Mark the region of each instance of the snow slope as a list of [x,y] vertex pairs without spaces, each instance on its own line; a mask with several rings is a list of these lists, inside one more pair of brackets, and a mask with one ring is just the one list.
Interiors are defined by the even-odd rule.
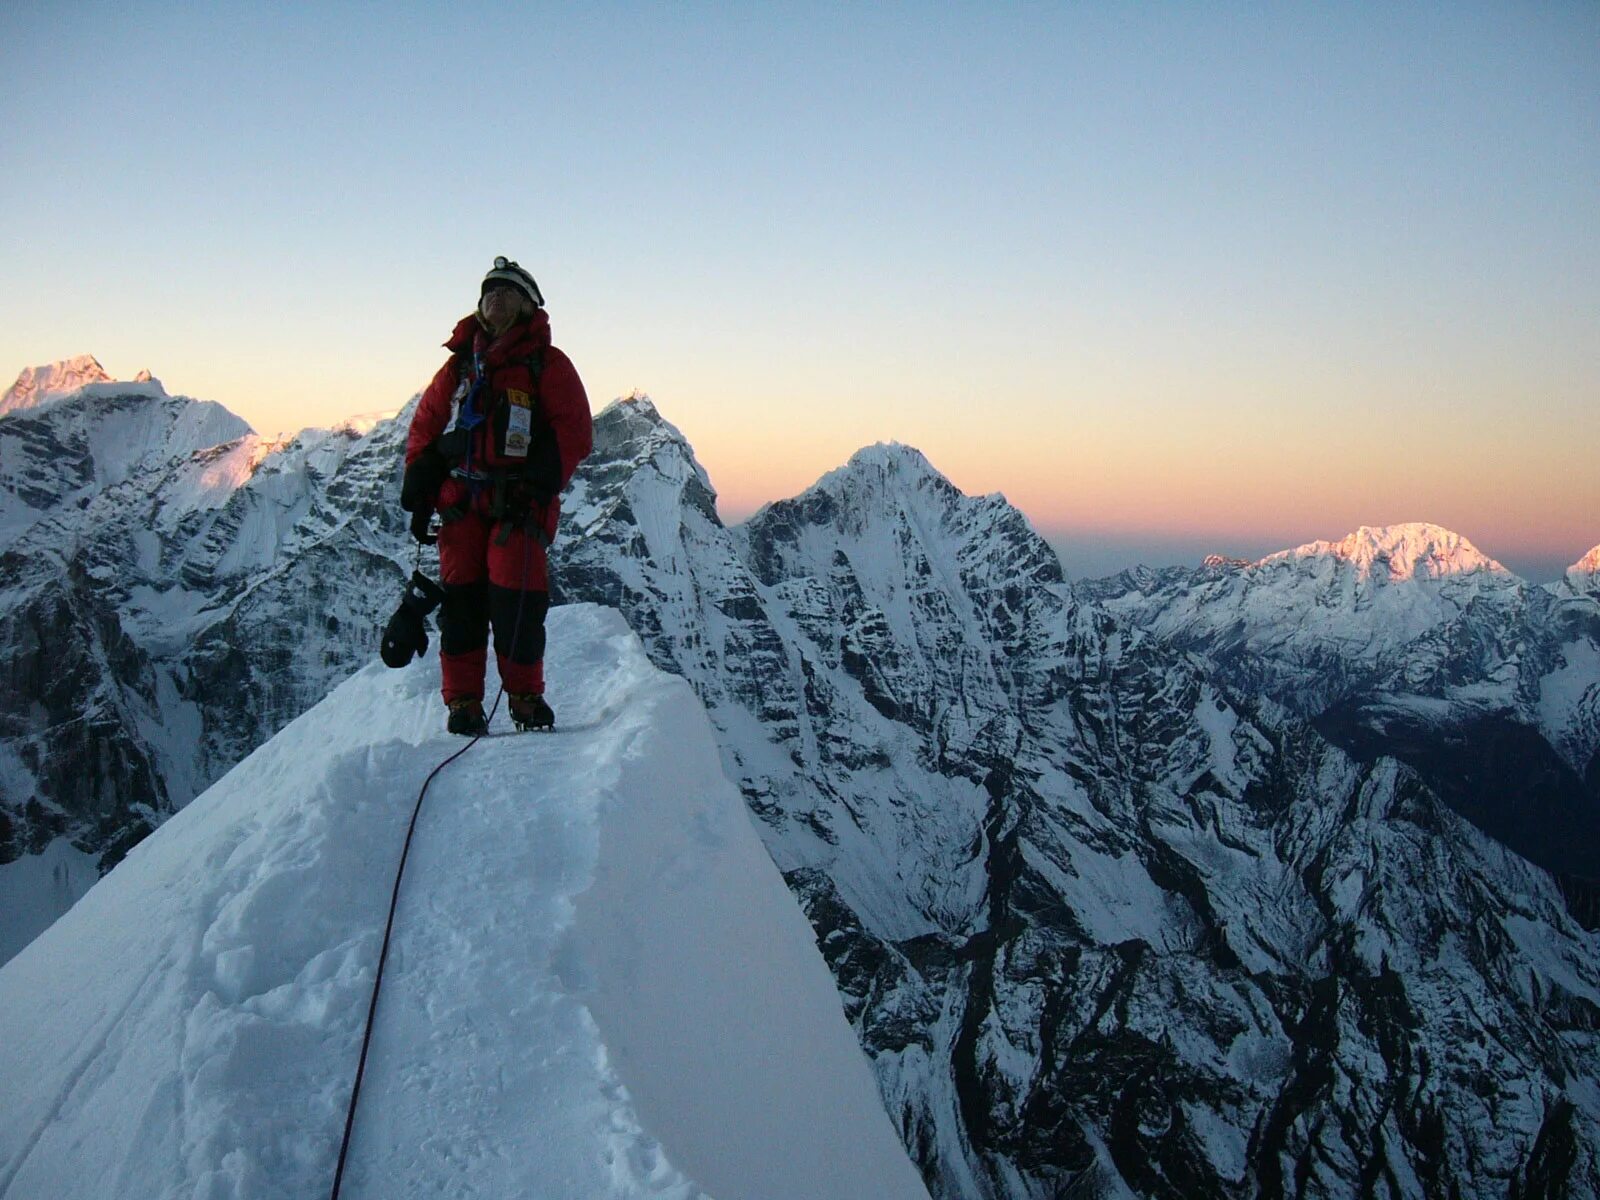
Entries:
[[[721,771],[708,720],[685,683],[656,671],[614,611],[579,605],[551,613],[551,693],[562,723],[555,736],[491,736],[440,775],[428,796],[409,869],[344,1191],[346,1197],[456,1196],[784,1198],[926,1196],[887,1119],[811,933]],[[145,841],[46,933],[0,970],[0,1197],[300,1197],[324,1194],[330,1183],[389,891],[413,796],[432,766],[463,744],[441,732],[436,658],[395,673],[370,665],[281,732]]]

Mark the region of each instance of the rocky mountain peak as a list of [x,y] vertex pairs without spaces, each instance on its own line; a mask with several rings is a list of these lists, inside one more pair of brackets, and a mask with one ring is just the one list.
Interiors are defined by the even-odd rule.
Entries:
[[1506,568],[1480,551],[1462,535],[1427,522],[1414,522],[1378,527],[1364,526],[1338,542],[1319,540],[1266,557],[1258,565],[1327,557],[1353,568],[1361,581],[1379,577],[1386,581],[1445,578],[1483,572],[1514,579]]
[[706,493],[711,496],[715,494],[708,477],[696,458],[692,447],[679,429],[663,417],[650,397],[636,390],[628,396],[614,400],[597,414],[594,422],[595,456],[598,461],[627,461],[637,464],[653,462],[658,471],[675,478],[687,471],[695,476]]
[[1556,595],[1591,596],[1600,600],[1600,546],[1596,546],[1566,570],[1563,580],[1550,586]]
[[[758,580],[769,584],[787,576],[812,574],[820,568],[812,553],[844,552],[855,571],[896,576],[904,570],[919,579],[935,561],[958,564],[963,570],[1050,585],[1064,582],[1059,559],[1022,514],[999,494],[967,496],[917,449],[890,441],[863,448],[800,495],[765,506],[739,529]],[[810,550],[791,562],[789,551],[809,544]]]
[[116,382],[92,355],[82,355],[69,359],[61,360],[48,365],[25,368],[0,400],[0,415],[33,408],[49,400],[75,392],[90,384]]
[[876,510],[883,507],[885,501],[903,506],[919,494],[932,494],[939,505],[968,500],[918,449],[896,442],[880,442],[856,451],[845,464],[824,475],[803,494],[786,503],[810,503],[814,508],[817,501],[842,503],[847,509],[867,507]]
[[1214,570],[1240,570],[1253,565],[1250,560],[1216,554],[1208,554],[1203,560],[1201,565],[1203,569]]
[[635,442],[640,450],[654,450],[666,445],[674,445],[692,453],[682,433],[662,416],[652,399],[643,392],[636,391],[606,405],[595,418],[597,437],[604,436],[611,442]]
[[[845,465],[823,476],[814,487],[836,492],[841,488],[865,488],[876,491],[897,492],[907,496],[920,492],[929,493],[945,501],[970,498],[959,489],[917,448],[894,441],[876,443],[856,451]],[[969,499],[1006,503],[997,494]]]
[[876,470],[882,472],[905,472],[915,476],[940,474],[923,453],[914,447],[894,441],[876,443],[858,450],[848,461],[847,467],[859,470]]

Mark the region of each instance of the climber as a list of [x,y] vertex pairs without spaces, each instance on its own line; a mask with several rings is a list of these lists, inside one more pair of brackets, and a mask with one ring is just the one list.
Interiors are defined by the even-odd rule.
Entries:
[[476,737],[487,730],[483,699],[489,629],[492,625],[498,665],[514,724],[520,729],[552,728],[555,717],[543,697],[544,624],[549,600],[547,549],[557,530],[560,493],[592,446],[591,416],[584,388],[570,359],[551,344],[549,322],[536,280],[516,263],[499,256],[482,282],[477,310],[458,323],[445,345],[451,353],[420,399],[409,430],[401,504],[411,515],[412,535],[422,544],[431,544],[430,521],[436,510],[442,522],[437,534],[444,596],[440,611],[442,677],[449,732]]

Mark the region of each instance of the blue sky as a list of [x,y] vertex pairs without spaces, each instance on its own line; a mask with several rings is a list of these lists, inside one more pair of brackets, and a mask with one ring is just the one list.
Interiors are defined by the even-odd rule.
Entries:
[[12,68],[0,115],[0,371],[89,351],[119,376],[148,366],[174,390],[226,403],[265,432],[396,406],[424,383],[494,253],[532,267],[597,409],[614,395],[645,389],[693,442],[733,518],[805,486],[863,444],[891,438],[916,445],[967,491],[1004,490],[1085,572],[1136,557],[1182,562],[1210,550],[1250,555],[1367,525],[1426,519],[1453,527],[1514,568],[1545,578],[1600,539],[1600,4],[837,6],[341,6],[266,11],[250,6],[11,4],[0,21]]

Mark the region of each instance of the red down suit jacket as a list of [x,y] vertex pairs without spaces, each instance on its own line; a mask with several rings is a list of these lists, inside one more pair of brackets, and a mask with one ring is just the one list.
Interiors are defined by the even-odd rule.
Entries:
[[[514,393],[535,397],[535,437],[542,420],[554,434],[558,494],[592,448],[592,420],[585,391],[571,360],[550,342],[549,316],[541,309],[493,340],[474,313],[460,320],[445,345],[451,354],[424,392],[411,422],[405,456],[408,466],[450,426],[458,396],[466,393],[464,368],[474,354],[481,355],[486,382],[479,403],[486,420],[473,432],[471,458],[474,469],[492,469],[524,464],[529,460],[504,458],[495,453],[496,423],[505,426],[505,409]],[[475,511],[487,516],[490,499],[486,489],[472,499],[466,481],[453,476],[443,483],[436,506],[440,511],[467,507],[470,499]],[[536,500],[533,516],[549,540],[555,538],[560,512],[559,496],[553,493],[543,504],[542,522]],[[548,590],[545,554],[536,551],[528,583],[529,589]],[[542,369],[535,384],[529,368],[530,356],[542,356]]]

